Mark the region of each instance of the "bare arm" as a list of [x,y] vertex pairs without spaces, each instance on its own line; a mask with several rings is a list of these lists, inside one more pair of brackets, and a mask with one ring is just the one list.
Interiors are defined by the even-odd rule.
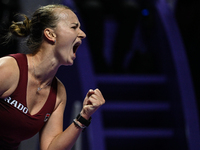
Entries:
[[[62,99],[62,101],[57,108],[53,113],[50,118],[48,122],[41,133],[41,150],[70,150],[73,146],[82,131],[82,129],[78,127],[76,127],[73,122],[63,133],[63,125],[62,127],[63,121],[63,114],[65,106],[66,101]],[[85,119],[89,119],[92,114],[102,105],[106,102],[105,101],[101,93],[98,89],[94,90],[90,90],[87,94],[84,100],[83,104],[83,108],[81,112],[81,114]],[[62,97],[66,99],[66,95],[62,93]]]
[[0,98],[4,98],[12,94],[15,89],[16,89],[19,79],[19,69],[16,60],[12,57],[3,57],[1,58],[0,59]]

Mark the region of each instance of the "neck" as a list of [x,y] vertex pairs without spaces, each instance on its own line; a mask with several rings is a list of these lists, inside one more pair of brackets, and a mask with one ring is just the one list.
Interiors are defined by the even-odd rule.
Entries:
[[45,55],[39,52],[37,54],[33,55],[27,55],[29,67],[29,71],[35,79],[36,80],[37,80],[40,88],[44,87],[46,85],[50,85],[59,67],[56,63],[57,62],[53,59],[54,58],[49,56],[51,55]]

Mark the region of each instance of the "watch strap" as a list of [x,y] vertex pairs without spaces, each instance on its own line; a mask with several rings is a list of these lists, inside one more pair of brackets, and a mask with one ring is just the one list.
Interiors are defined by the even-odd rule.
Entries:
[[88,127],[90,125],[91,121],[91,116],[88,121],[87,119],[86,119],[79,114],[78,115],[76,118],[76,120],[80,122],[82,124]]

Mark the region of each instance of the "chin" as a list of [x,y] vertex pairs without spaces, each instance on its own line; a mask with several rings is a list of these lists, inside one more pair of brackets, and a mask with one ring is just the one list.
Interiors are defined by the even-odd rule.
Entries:
[[73,64],[69,64],[66,66],[72,66],[74,64],[72,63]]
[[73,62],[68,62],[67,61],[66,66],[72,66],[73,64]]

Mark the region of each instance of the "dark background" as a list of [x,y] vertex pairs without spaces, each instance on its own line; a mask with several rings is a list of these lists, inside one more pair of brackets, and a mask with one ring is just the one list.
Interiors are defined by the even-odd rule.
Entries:
[[[102,74],[100,73],[109,74],[138,74],[142,73],[147,74],[155,74],[160,73],[158,60],[156,61],[153,54],[146,51],[142,53],[139,50],[135,52],[134,57],[128,58],[125,54],[130,52],[131,47],[134,43],[131,39],[137,34],[135,31],[142,14],[148,13],[148,21],[141,24],[146,27],[150,33],[152,23],[154,21],[150,14],[154,14],[154,9],[148,9],[148,12],[143,12],[144,8],[148,6],[148,2],[142,4],[143,0],[136,1],[133,3],[128,3],[124,0],[102,0],[100,4],[98,0],[74,0],[74,9],[78,15],[86,33],[89,44],[89,49],[96,49],[96,51],[90,51],[92,58],[92,63],[95,67],[95,73]],[[168,1],[171,9],[173,12],[177,22],[185,48],[190,68],[198,109],[200,111],[200,71],[199,67],[200,61],[199,57],[200,55],[200,0],[175,0],[173,1]],[[19,0],[0,0],[0,17],[1,22],[0,31],[1,36],[0,41],[2,44],[0,45],[0,56],[4,56],[13,53],[19,52],[23,46],[20,39],[14,39],[3,45],[5,39],[3,38],[6,33],[11,21],[15,20],[14,15],[21,11],[21,5]],[[64,123],[66,127],[71,123],[71,115],[73,102],[76,100],[82,100],[82,96],[78,95],[76,91],[81,91],[79,78],[77,73],[77,64],[76,61],[73,67],[61,67],[59,71],[58,76],[63,82],[66,87],[68,94],[68,104],[66,108],[65,115],[67,116]],[[104,39],[105,35],[104,30],[105,17],[117,23],[110,27],[115,29],[118,23],[118,34],[115,34],[114,38],[111,36],[113,44],[112,46],[113,50],[108,54],[113,57],[112,61],[108,60],[103,54],[103,50],[106,46]],[[62,3],[68,4],[70,1],[63,1]],[[112,5],[112,9],[110,9]],[[123,51],[119,50],[123,49]],[[70,80],[75,79],[77,80]]]

